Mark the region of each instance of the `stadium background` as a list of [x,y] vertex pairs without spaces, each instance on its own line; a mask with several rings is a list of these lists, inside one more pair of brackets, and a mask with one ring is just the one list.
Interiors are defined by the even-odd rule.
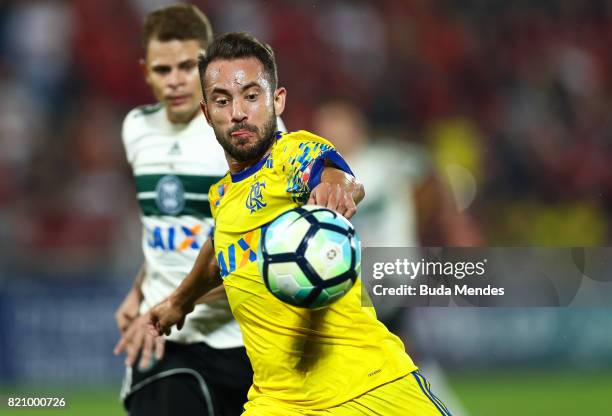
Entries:
[[[276,48],[281,83],[289,89],[288,107],[283,117],[289,129],[309,128],[319,103],[338,96],[358,103],[368,116],[374,137],[393,138],[397,144],[414,143],[427,148],[443,178],[452,165],[469,172],[475,191],[468,208],[489,246],[603,246],[611,244],[612,166],[612,2],[499,0],[235,1],[195,1],[210,17],[216,32],[247,29]],[[121,119],[131,107],[153,101],[138,69],[140,23],[145,13],[168,1],[126,0],[19,0],[0,3],[0,328],[0,393],[5,395],[65,397],[71,407],[63,411],[21,410],[14,414],[121,414],[117,398],[123,361],[111,354],[117,335],[113,314],[140,263],[139,226],[133,188],[120,143]],[[473,415],[534,415],[607,414],[612,404],[612,315],[609,309],[529,309],[436,309],[416,311],[411,318],[408,346],[418,357],[434,357],[447,372],[448,381],[466,410]],[[424,244],[437,244],[435,229]],[[0,413],[12,414],[2,403]]]

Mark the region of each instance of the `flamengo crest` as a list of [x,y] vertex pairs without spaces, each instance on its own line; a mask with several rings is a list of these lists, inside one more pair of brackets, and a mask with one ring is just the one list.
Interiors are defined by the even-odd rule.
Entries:
[[265,181],[260,182],[258,181],[253,184],[246,200],[246,208],[250,210],[250,213],[253,213],[266,206],[267,205],[263,200],[262,189],[266,187]]

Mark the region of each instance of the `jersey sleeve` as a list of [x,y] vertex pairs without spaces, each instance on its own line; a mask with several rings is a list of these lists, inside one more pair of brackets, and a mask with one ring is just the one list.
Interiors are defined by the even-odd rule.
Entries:
[[279,143],[278,149],[283,153],[281,169],[286,178],[286,191],[299,201],[304,202],[306,201],[312,189],[320,183],[324,167],[329,164],[353,176],[353,173],[346,161],[337,151],[331,142],[323,138],[308,132],[302,131],[295,133],[291,133],[281,137],[286,139],[285,143]]

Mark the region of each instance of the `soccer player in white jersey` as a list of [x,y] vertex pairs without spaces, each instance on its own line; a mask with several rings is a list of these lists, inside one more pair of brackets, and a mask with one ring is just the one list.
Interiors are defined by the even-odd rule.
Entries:
[[144,58],[141,62],[143,73],[157,100],[157,104],[134,109],[125,118],[122,135],[126,154],[133,171],[142,224],[142,244],[145,260],[130,290],[115,315],[122,336],[115,350],[116,354],[126,352],[126,375],[121,396],[130,415],[236,415],[241,413],[252,378],[252,371],[245,352],[240,331],[232,316],[222,288],[202,300],[180,331],[175,330],[164,340],[154,340],[146,331],[147,311],[170,294],[191,269],[200,248],[210,235],[213,225],[207,195],[210,185],[218,181],[229,170],[223,150],[216,141],[213,130],[206,122],[198,106],[202,98],[197,63],[198,54],[204,50],[212,40],[212,29],[205,15],[193,5],[179,4],[154,11],[146,17],[143,29]]

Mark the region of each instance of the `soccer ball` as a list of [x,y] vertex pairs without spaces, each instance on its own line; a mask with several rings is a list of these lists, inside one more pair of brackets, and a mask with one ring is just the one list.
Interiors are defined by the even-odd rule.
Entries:
[[320,308],[328,305],[339,299],[350,290],[359,274],[361,263],[360,240],[350,222],[337,212],[319,206],[307,205],[287,211],[280,215],[262,230],[257,259],[260,273],[268,290],[279,299],[294,306],[309,308]]

